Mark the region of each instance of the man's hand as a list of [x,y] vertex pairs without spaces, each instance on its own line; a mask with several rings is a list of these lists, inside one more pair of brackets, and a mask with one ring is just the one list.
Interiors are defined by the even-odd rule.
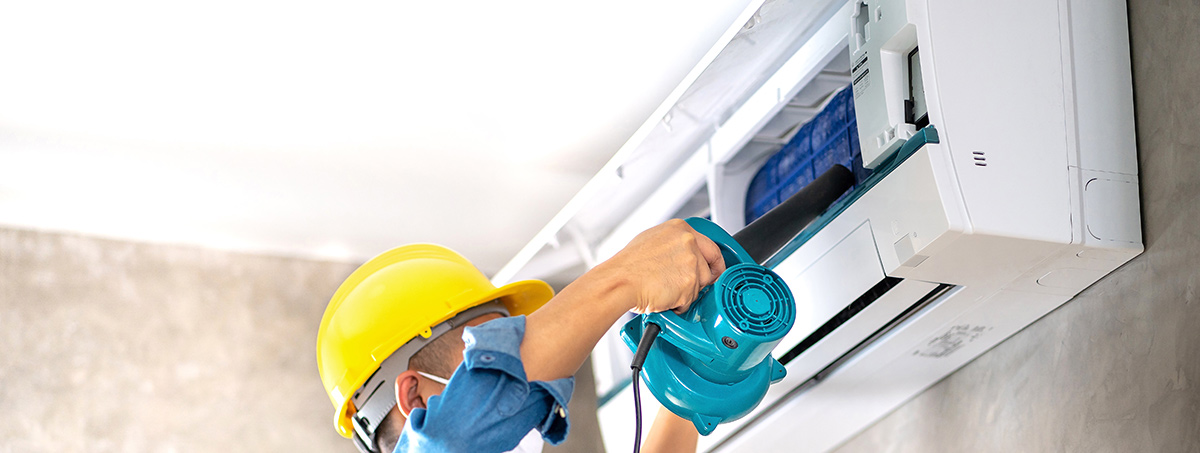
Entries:
[[703,287],[712,283],[726,269],[719,247],[710,239],[692,229],[684,220],[672,220],[639,234],[620,252],[575,280],[544,306],[527,317],[525,336],[520,350],[528,380],[552,380],[573,375],[604,333],[629,310],[644,313],[687,309]]
[[645,231],[637,236],[621,251],[602,265],[606,271],[621,273],[635,282],[636,288],[632,311],[639,313],[650,313],[671,310],[681,313],[686,310],[695,299],[702,288],[713,283],[726,268],[719,247],[709,238],[697,232],[683,220],[674,219]]

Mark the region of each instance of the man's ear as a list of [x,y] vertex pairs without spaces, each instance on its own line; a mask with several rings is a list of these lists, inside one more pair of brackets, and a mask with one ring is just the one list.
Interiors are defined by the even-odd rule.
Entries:
[[419,374],[411,370],[407,370],[397,376],[395,380],[395,394],[398,405],[403,416],[407,419],[414,408],[425,408],[426,406],[421,397],[418,386],[420,381],[418,378]]

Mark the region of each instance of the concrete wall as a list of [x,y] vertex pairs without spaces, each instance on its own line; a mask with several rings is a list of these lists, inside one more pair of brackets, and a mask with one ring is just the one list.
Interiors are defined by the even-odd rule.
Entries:
[[180,247],[144,245],[66,235],[0,229],[0,452],[51,451],[205,452],[220,451],[355,451],[352,445],[333,431],[332,407],[323,391],[315,364],[315,331],[329,297],[354,265],[256,256]]
[[[257,256],[193,248],[130,243],[69,235],[0,228],[0,452],[52,451],[139,452],[285,451],[356,452],[351,442],[335,433],[332,423],[333,409],[324,393],[315,364],[315,334],[328,299],[356,264]],[[546,451],[603,452],[595,413],[596,399],[592,375],[581,372],[571,404],[572,434],[566,443]]]
[[842,446],[838,452],[1141,452],[1200,452],[1200,2],[1131,0],[1129,6],[1135,89],[1145,253],[1090,288],[1072,300],[917,397]]

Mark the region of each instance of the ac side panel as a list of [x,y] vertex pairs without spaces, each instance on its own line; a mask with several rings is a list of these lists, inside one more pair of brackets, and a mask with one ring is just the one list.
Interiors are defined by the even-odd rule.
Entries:
[[928,4],[928,26],[931,42],[922,51],[921,70],[936,72],[936,85],[926,87],[926,91],[937,90],[937,104],[929,107],[944,124],[937,124],[953,159],[969,216],[976,232],[1065,243],[1070,241],[1069,191],[1067,177],[1067,112],[1064,100],[1063,58],[1060,49],[1058,4],[1042,0],[987,1],[930,0]]
[[1139,185],[1134,175],[1093,171],[1083,171],[1083,198],[1085,241],[1089,245],[1102,245],[1108,247],[1119,247],[1141,251],[1142,240],[1140,216]]
[[1071,30],[1072,56],[1078,133],[1079,165],[1086,170],[1122,173],[1137,175],[1136,146],[1129,40],[1125,1],[1070,0],[1069,11]]

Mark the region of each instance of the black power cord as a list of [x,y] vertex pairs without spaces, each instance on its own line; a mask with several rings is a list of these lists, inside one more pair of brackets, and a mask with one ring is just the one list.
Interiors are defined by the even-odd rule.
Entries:
[[640,453],[642,426],[642,415],[639,386],[640,372],[652,344],[662,329],[659,325],[652,323],[647,323],[631,364],[632,374],[632,382],[635,410],[635,428],[634,453]]

